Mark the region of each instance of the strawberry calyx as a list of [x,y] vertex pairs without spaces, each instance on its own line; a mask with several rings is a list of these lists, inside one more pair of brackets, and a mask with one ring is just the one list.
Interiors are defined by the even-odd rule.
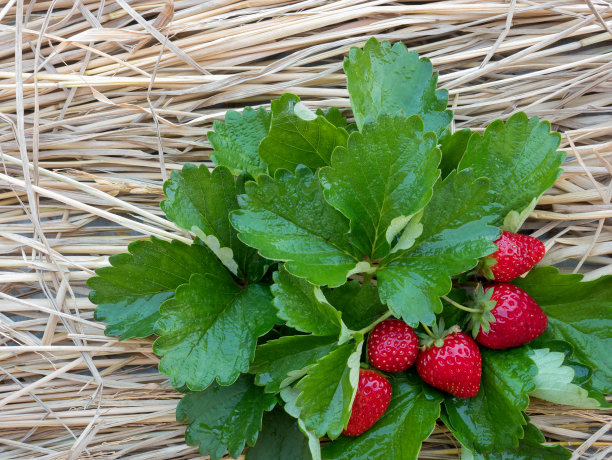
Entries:
[[441,318],[439,323],[434,323],[431,329],[424,324],[422,325],[427,333],[418,333],[422,350],[426,350],[434,346],[440,348],[444,345],[445,338],[451,335],[462,331],[461,329],[457,324],[447,329],[445,327],[444,319]]
[[495,276],[491,268],[499,262],[494,258],[489,256],[482,258],[479,262],[478,271],[481,275],[490,280],[494,280]]
[[481,328],[484,333],[488,333],[490,329],[490,324],[496,321],[496,319],[492,312],[495,307],[497,302],[491,299],[495,289],[489,289],[485,290],[481,284],[478,284],[474,292],[474,299],[470,307],[477,311],[469,313],[468,328],[471,329],[472,335],[475,339]]

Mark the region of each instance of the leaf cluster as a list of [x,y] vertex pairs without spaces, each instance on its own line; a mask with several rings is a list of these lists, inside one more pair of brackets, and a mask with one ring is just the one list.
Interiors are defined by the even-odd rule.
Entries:
[[353,47],[344,65],[355,123],[349,123],[338,109],[313,112],[294,94],[285,94],[265,108],[229,111],[208,135],[216,167],[212,172],[204,165],[186,165],[163,186],[167,199],[160,205],[168,218],[196,237],[192,245],[155,239],[131,243],[129,253],[117,255],[89,281],[97,319],[109,323],[105,333],[125,338],[157,336],[152,349],[161,357],[159,368],[176,388],[187,393],[177,408],[177,420],[189,424],[185,439],[213,459],[239,455],[247,445],[246,459],[273,458],[354,459],[415,458],[440,417],[473,458],[567,458],[564,448],[542,446],[543,437],[524,415],[530,395],[579,407],[603,407],[603,393],[611,392],[612,366],[606,353],[612,344],[612,278],[584,283],[579,275],[563,275],[551,267],[536,269],[517,283],[539,303],[550,319],[550,328],[534,344],[506,351],[483,350],[482,388],[475,398],[461,399],[444,395],[422,382],[414,372],[391,376],[393,395],[389,409],[372,429],[356,439],[340,436],[350,416],[367,334],[380,319],[393,315],[417,328],[444,318],[447,324],[462,324],[462,314],[440,298],[466,296],[462,284],[472,276],[480,260],[495,251],[500,226],[509,217],[524,216],[536,200],[558,177],[564,153],[557,151],[561,137],[546,122],[520,112],[490,124],[482,134],[466,129],[451,133],[447,91],[437,88],[431,63],[403,46],[370,39],[363,49]]

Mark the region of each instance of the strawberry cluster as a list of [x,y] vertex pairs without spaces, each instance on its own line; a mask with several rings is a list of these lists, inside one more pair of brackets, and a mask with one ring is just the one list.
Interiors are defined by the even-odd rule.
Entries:
[[[534,300],[523,290],[508,282],[526,273],[544,257],[545,246],[536,238],[503,230],[500,238],[494,242],[499,249],[481,263],[480,273],[493,282],[483,287],[479,285],[474,292],[472,306],[466,307],[447,298],[450,303],[469,312],[467,326],[471,328],[472,336],[462,332],[458,324],[446,329],[442,320],[431,328],[423,325],[424,333],[417,334],[410,325],[399,319],[388,319],[376,324],[369,334],[367,344],[367,357],[371,366],[383,372],[403,372],[416,364],[417,372],[423,380],[434,387],[460,398],[474,397],[479,392],[481,376],[481,356],[478,345],[495,349],[502,349],[520,346],[533,340],[542,334],[548,325],[547,317]],[[391,400],[391,386],[387,378],[374,370],[361,368],[359,372],[359,382],[349,421],[342,434],[350,436],[358,436],[373,426],[386,410]]]

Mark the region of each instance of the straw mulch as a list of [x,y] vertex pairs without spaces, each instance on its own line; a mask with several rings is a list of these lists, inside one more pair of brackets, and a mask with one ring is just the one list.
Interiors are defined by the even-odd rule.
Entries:
[[[179,396],[157,372],[150,340],[116,341],[103,335],[104,325],[95,322],[85,280],[106,263],[109,255],[125,251],[128,242],[151,235],[188,241],[190,237],[165,219],[158,207],[165,177],[186,162],[207,162],[210,148],[204,134],[228,108],[265,104],[285,91],[298,94],[311,107],[349,107],[341,61],[351,46],[361,45],[371,36],[404,43],[432,60],[456,114],[456,127],[479,128],[518,109],[550,120],[563,135],[562,147],[569,152],[564,174],[541,200],[526,227],[547,244],[546,264],[560,264],[563,270],[584,272],[588,280],[612,272],[612,116],[612,11],[608,3],[597,0],[520,0],[483,2],[456,0],[428,3],[345,0],[269,1],[203,0],[25,1],[5,0],[0,3],[0,357],[0,459],[72,459],[81,458],[180,459],[197,457],[197,449],[184,445],[184,428],[173,420]],[[577,410],[534,401],[528,413],[551,441],[559,441],[575,451],[575,458],[603,459],[612,457],[612,411]],[[440,427],[424,445],[421,458],[458,458],[459,448]]]

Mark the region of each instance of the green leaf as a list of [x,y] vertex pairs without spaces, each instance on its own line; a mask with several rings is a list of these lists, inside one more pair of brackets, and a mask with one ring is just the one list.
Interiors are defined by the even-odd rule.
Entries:
[[199,445],[199,452],[203,455],[210,455],[211,460],[217,460],[224,456],[227,450],[232,458],[237,458],[246,445],[254,445],[257,440],[259,432],[262,426],[262,419],[264,411],[270,411],[276,405],[276,398],[272,395],[265,394],[262,387],[254,386],[252,376],[243,375],[230,386],[220,386],[215,384],[203,391],[187,393],[179,403],[176,410],[177,421],[184,424],[189,424],[185,436],[188,445]]
[[465,128],[450,134],[447,130],[445,133],[439,140],[442,159],[440,164],[441,174],[444,179],[452,171],[457,169],[460,161],[466,150],[468,142],[472,134],[471,129]]
[[474,398],[459,398],[448,395],[445,400],[445,422],[459,441],[470,450],[482,453],[486,453],[496,450],[503,451],[518,447],[518,440],[523,437],[523,426],[526,422],[522,413],[529,403],[529,394],[535,387],[533,380],[538,370],[524,347],[499,351],[481,348],[482,362],[481,388]]
[[566,357],[564,353],[551,351],[547,348],[531,350],[530,357],[537,366],[538,372],[534,378],[536,389],[531,392],[531,396],[555,403],[582,408],[598,408],[602,406],[599,401],[589,397],[588,391],[573,383],[575,374],[573,368],[565,365],[564,362]]
[[184,229],[192,231],[203,240],[227,267],[236,275],[240,268],[240,275],[247,277],[249,281],[257,281],[262,277],[269,263],[257,255],[257,251],[247,246],[237,238],[237,233],[229,222],[229,213],[238,208],[237,197],[243,186],[242,180],[237,182],[226,167],[216,167],[211,174],[206,165],[197,166],[192,164],[186,164],[181,171],[173,171],[170,179],[164,183],[164,192],[168,199],[161,202],[160,206],[169,219]]
[[436,185],[432,199],[425,209],[421,221],[423,231],[412,247],[408,250],[392,254],[382,261],[377,277],[381,300],[387,304],[394,315],[413,325],[419,323],[432,324],[435,320],[435,314],[442,312],[442,305],[439,297],[448,293],[452,289],[451,276],[468,270],[476,266],[478,259],[494,252],[497,248],[493,242],[499,235],[499,229],[488,224],[496,217],[498,208],[489,202],[491,196],[488,187],[488,180],[484,178],[474,179],[470,171],[462,171],[458,173],[453,172],[443,181]]
[[267,333],[276,323],[276,312],[272,304],[272,296],[267,286],[252,284],[242,288],[235,283],[228,272],[216,275],[193,275],[189,283],[178,288],[173,299],[166,302],[160,309],[161,316],[156,325],[156,333],[160,336],[153,345],[154,352],[162,357],[159,366],[159,371],[168,376],[171,384],[177,388],[186,384],[191,390],[202,390],[212,383],[215,378],[220,385],[231,385],[242,372],[247,372],[254,357],[257,338]]
[[387,311],[387,307],[381,303],[379,296],[378,289],[375,285],[369,283],[363,285],[355,280],[333,289],[325,288],[322,291],[328,301],[332,305],[342,313],[342,320],[351,330],[359,330],[368,326],[379,316],[383,313]]
[[408,119],[401,115],[382,114],[379,118],[364,125],[361,132],[351,133],[347,148],[339,147],[334,151],[331,167],[324,167],[319,173],[327,201],[351,220],[351,239],[362,253],[373,259],[385,256],[390,250],[390,244],[399,231],[408,223],[411,217],[424,207],[431,198],[433,186],[439,176],[438,165],[441,159],[434,133],[424,133],[423,123],[417,115]]
[[222,165],[228,167],[234,175],[239,175],[242,171],[255,175],[266,172],[266,166],[257,153],[260,142],[267,136],[270,128],[271,114],[263,106],[256,110],[246,106],[242,113],[231,110],[226,112],[225,123],[216,120],[213,125],[214,131],[207,132],[207,137],[215,151],[211,156],[212,161],[217,165]]
[[313,430],[317,437],[321,437],[327,434],[332,439],[336,438],[347,425],[359,378],[359,365],[362,343],[357,344],[349,343],[342,345],[321,359],[309,369],[307,374],[296,386],[300,393],[295,402],[300,411],[299,416],[308,430]]
[[332,152],[336,146],[346,145],[348,134],[345,130],[336,126],[323,116],[312,113],[302,104],[296,95],[285,93],[277,100],[271,102],[272,120],[269,134],[261,143],[259,150],[259,155],[268,165],[271,175],[281,168],[294,171],[297,165],[305,165],[312,169],[316,169],[329,164]]
[[581,282],[582,274],[562,274],[554,267],[542,267],[531,270],[526,278],[514,280],[514,283],[526,291],[534,299],[547,315],[549,322],[549,326],[542,336],[542,340],[563,340],[572,345],[574,352],[574,359],[593,369],[592,384],[595,389],[603,393],[612,393],[612,387],[612,321],[612,276],[605,276],[593,281]]
[[432,432],[440,413],[440,405],[443,398],[437,391],[424,384],[420,378],[413,374],[406,375],[396,374],[390,380],[392,387],[392,398],[388,409],[373,427],[359,437],[350,437],[342,436],[337,440],[326,446],[323,450],[323,457],[328,460],[376,460],[399,459],[406,460],[417,459],[422,443]]
[[317,109],[316,115],[324,116],[330,123],[337,127],[346,129],[347,125],[347,118],[343,117],[341,111],[334,107],[329,107],[324,113],[322,109]]
[[241,196],[241,209],[234,212],[231,217],[232,224],[240,233],[239,238],[250,246],[257,248],[264,257],[287,262],[285,266],[290,273],[307,279],[314,284],[336,286],[343,284],[350,274],[370,268],[368,263],[359,261],[348,239],[348,220],[325,201],[320,183],[310,170],[303,166],[298,166],[294,175],[285,170],[279,170],[274,179],[266,175],[260,176],[256,182],[246,183],[246,195]]
[[508,449],[502,452],[494,452],[487,454],[474,453],[464,447],[462,449],[462,453],[461,460],[565,460],[571,458],[571,452],[559,445],[549,446],[541,444],[546,441],[545,438],[537,427],[528,422],[524,430],[525,434],[523,439],[520,439],[518,448],[514,449]]
[[284,387],[292,383],[306,374],[307,367],[315,363],[337,347],[337,338],[331,337],[321,337],[310,335],[297,335],[295,336],[286,336],[266,343],[257,347],[254,360],[249,371],[256,375],[255,384],[264,385],[267,393],[277,393]]
[[341,318],[341,313],[328,303],[318,288],[306,280],[292,276],[282,267],[273,275],[275,283],[270,287],[274,297],[274,304],[278,310],[278,316],[290,326],[300,331],[320,336],[332,336],[339,337],[342,332],[346,330]]
[[344,62],[344,66],[351,103],[357,125],[360,130],[368,118],[377,118],[381,112],[410,116],[416,114],[422,118],[426,131],[433,131],[440,135],[452,119],[452,112],[446,109],[448,101],[448,92],[442,89],[436,90],[438,75],[432,73],[432,64],[427,58],[420,58],[416,52],[409,52],[400,41],[392,46],[386,41],[380,43],[374,38],[370,38],[363,48],[351,48],[349,55]]
[[96,320],[109,323],[104,333],[110,336],[119,335],[121,341],[133,337],[146,337],[154,333],[154,325],[159,317],[159,308],[162,303],[173,295],[175,289],[180,285],[188,282],[192,273],[206,273],[212,269],[225,270],[207,248],[199,244],[189,245],[177,241],[167,242],[151,236],[151,241],[135,241],[128,246],[128,253],[113,255],[109,260],[111,266],[96,269],[97,276],[89,279],[87,283],[92,290],[89,295],[91,302],[98,305],[94,316]]
[[289,415],[283,410],[277,407],[271,412],[264,414],[263,421],[263,428],[254,447],[249,448],[246,453],[246,460],[308,460],[312,458],[308,442],[308,437],[302,433],[298,425],[298,421]]
[[472,168],[476,177],[489,177],[494,195],[493,202],[502,205],[496,223],[500,225],[511,210],[520,211],[527,207],[535,197],[539,197],[544,191],[551,187],[561,172],[560,166],[565,156],[565,152],[557,151],[561,137],[559,133],[550,132],[550,124],[546,121],[540,122],[537,116],[529,119],[525,113],[520,112],[511,116],[505,124],[500,120],[496,120],[487,127],[483,135],[475,133],[470,137],[467,149],[459,165],[459,169]]

